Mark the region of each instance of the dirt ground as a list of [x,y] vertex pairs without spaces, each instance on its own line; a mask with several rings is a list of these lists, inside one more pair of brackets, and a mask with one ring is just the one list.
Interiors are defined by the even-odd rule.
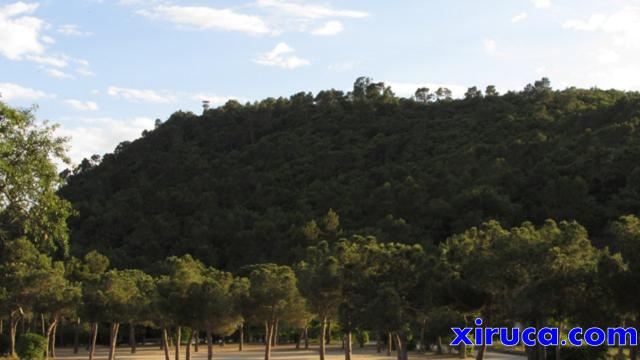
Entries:
[[[224,347],[213,346],[214,360],[262,360],[264,356],[264,348],[259,345],[246,345],[244,352],[239,352],[236,344],[231,344]],[[116,355],[118,360],[164,360],[163,351],[156,346],[139,347],[136,354],[131,354],[129,347],[118,347]],[[272,360],[318,360],[318,355],[316,349],[304,350],[295,350],[294,346],[288,345],[282,345],[272,351]],[[378,354],[372,346],[362,349],[355,347],[353,353],[353,360],[395,360],[395,352],[391,357],[387,357],[386,353]],[[83,349],[77,354],[73,354],[72,349],[60,348],[56,352],[56,359],[73,360],[88,360],[88,352]],[[326,360],[344,360],[344,355],[340,347],[329,347]],[[412,354],[411,359],[421,360],[434,359],[455,359],[457,356],[436,356],[432,354]],[[203,360],[207,358],[207,347],[202,345],[197,353],[192,352],[192,360]],[[95,360],[107,359],[108,351],[107,347],[99,347],[96,352]],[[487,359],[523,359],[520,357],[497,354],[488,354]],[[183,360],[185,355],[183,346],[180,356]],[[174,360],[174,355],[172,351],[170,360]]]

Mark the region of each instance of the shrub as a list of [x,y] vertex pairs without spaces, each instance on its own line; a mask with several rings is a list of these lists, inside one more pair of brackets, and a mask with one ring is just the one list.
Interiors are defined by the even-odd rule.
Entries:
[[359,345],[361,348],[369,342],[369,334],[368,332],[363,330],[359,330],[356,334],[356,340]]
[[26,333],[19,338],[16,347],[16,351],[18,355],[21,360],[40,360],[44,359],[45,352],[47,345],[46,338],[41,335],[33,333]]

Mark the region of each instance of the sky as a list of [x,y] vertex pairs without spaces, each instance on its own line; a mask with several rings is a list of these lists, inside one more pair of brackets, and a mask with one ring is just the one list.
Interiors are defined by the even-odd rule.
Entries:
[[233,98],[243,102],[333,88],[348,91],[357,77],[365,75],[389,84],[398,96],[411,96],[417,87],[448,86],[458,97],[470,86],[484,87],[492,83],[501,91],[518,89],[546,75],[556,89],[571,86],[640,90],[640,0],[316,0],[34,0],[30,1],[0,0],[0,101],[19,107],[37,106],[36,118],[59,124],[58,135],[70,137],[69,155],[76,164],[86,157],[111,152],[120,141],[136,139],[144,129],[152,129],[155,119],[166,120],[175,110],[202,112],[201,101],[207,98],[215,107]]

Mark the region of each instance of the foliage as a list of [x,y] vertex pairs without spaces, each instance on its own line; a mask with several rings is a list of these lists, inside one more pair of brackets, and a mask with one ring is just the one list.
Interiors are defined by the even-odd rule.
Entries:
[[381,87],[370,79],[359,79],[353,93],[325,90],[314,96],[306,93],[244,105],[234,102],[198,115],[178,111],[154,130],[69,177],[61,193],[80,213],[69,221],[74,252],[81,255],[95,248],[109,257],[117,267],[133,266],[149,270],[170,255],[194,254],[207,265],[229,270],[257,262],[293,263],[303,257],[306,247],[315,244],[322,221],[307,225],[308,219],[320,219],[330,207],[340,214],[341,227],[362,234],[374,233],[381,242],[419,243],[426,247],[493,219],[508,227],[527,221],[540,225],[547,219],[576,220],[587,229],[598,245],[605,245],[607,222],[640,209],[640,170],[636,160],[640,154],[640,97],[639,93],[592,89],[551,90],[548,80],[540,80],[521,91],[498,95],[492,87],[482,96],[450,100],[444,88],[426,102],[379,94]]
[[21,237],[25,237],[36,244],[39,250],[62,257],[68,253],[68,237],[66,219],[71,213],[71,205],[57,196],[56,192],[61,182],[56,170],[55,160],[66,161],[65,149],[66,139],[53,135],[56,127],[37,123],[34,116],[34,110],[13,109],[0,102],[0,175],[0,247],[1,251],[3,241]]
[[21,336],[18,340],[16,349],[18,355],[21,360],[39,360],[44,359],[45,351],[47,346],[47,342],[46,338],[39,334],[33,333],[26,333]]

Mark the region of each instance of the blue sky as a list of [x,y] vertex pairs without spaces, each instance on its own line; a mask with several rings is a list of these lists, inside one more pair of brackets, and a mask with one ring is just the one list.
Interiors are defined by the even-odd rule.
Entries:
[[118,142],[136,138],[158,118],[164,120],[175,110],[201,111],[200,100],[209,98],[216,106],[231,98],[247,101],[331,88],[348,90],[357,76],[366,75],[389,84],[399,96],[409,96],[418,86],[448,86],[458,95],[468,87],[495,84],[499,90],[519,89],[545,75],[557,89],[569,86],[640,90],[640,0],[599,0],[405,0],[401,1],[349,0],[335,1],[311,0],[35,0],[28,1],[0,0],[0,89],[3,101],[16,106],[38,105],[37,118],[60,124],[59,134],[71,137],[70,154],[75,163],[92,154],[112,151]]

